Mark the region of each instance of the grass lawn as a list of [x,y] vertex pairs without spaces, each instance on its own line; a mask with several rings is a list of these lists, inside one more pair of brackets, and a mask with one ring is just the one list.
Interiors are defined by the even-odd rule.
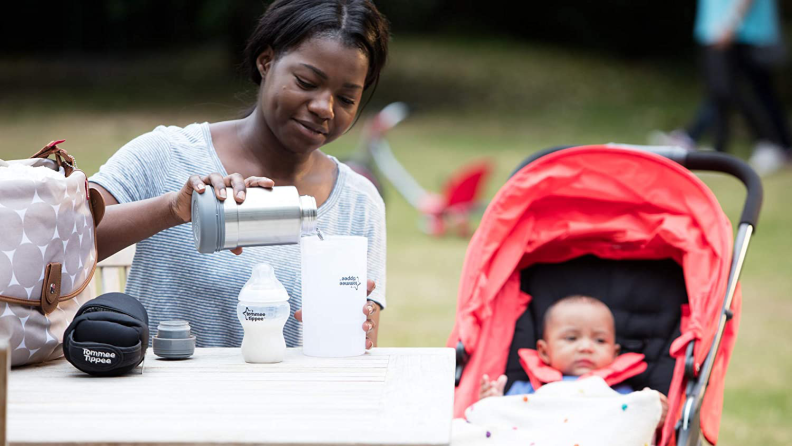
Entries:
[[[396,39],[392,61],[371,110],[391,100],[405,100],[415,109],[412,115],[392,132],[390,139],[395,155],[425,188],[439,191],[447,177],[464,163],[487,157],[497,165],[485,196],[492,197],[516,165],[531,152],[553,145],[610,142],[645,143],[648,130],[683,125],[694,111],[699,95],[692,68],[679,70],[660,61],[633,63],[586,54],[501,42],[466,43],[416,39]],[[42,62],[30,59],[0,60],[0,136],[0,159],[27,157],[52,139],[67,139],[63,147],[76,156],[81,168],[91,174],[125,142],[161,124],[182,125],[233,118],[248,104],[235,94],[247,87],[239,81],[229,81],[223,60],[216,51],[197,51],[172,57],[151,56],[121,60],[49,60],[45,71]],[[727,377],[720,444],[789,445],[792,441],[792,386],[792,325],[787,320],[792,311],[790,265],[792,212],[786,192],[792,189],[792,170],[788,169],[765,180],[765,202],[758,229],[742,277],[744,304],[739,337]],[[418,230],[418,214],[388,185],[386,189],[388,236],[388,308],[382,315],[380,346],[443,346],[454,322],[456,292],[468,239],[427,237]],[[704,175],[730,217],[738,217],[745,194],[740,184],[719,175]],[[341,157],[354,151],[360,125],[325,150]],[[733,152],[747,157],[749,142],[739,128]]]

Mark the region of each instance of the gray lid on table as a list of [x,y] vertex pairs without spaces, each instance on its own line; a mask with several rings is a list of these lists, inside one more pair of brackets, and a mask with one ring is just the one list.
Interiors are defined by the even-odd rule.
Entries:
[[195,336],[191,335],[189,322],[181,320],[160,321],[157,335],[153,338],[152,343],[154,354],[163,358],[176,359],[181,359],[188,358],[194,354],[196,340]]

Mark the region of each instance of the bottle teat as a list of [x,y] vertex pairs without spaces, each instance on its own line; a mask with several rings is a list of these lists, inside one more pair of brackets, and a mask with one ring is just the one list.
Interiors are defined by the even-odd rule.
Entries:
[[277,278],[273,267],[267,263],[254,264],[250,278],[240,292],[239,297],[239,301],[258,302],[284,302],[288,300],[289,296],[285,288]]

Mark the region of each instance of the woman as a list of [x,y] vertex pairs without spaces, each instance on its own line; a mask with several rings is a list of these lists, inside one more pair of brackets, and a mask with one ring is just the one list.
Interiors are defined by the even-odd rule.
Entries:
[[[100,260],[136,242],[137,249],[126,291],[139,298],[149,312],[152,331],[162,319],[187,319],[196,332],[198,347],[240,346],[243,332],[236,316],[237,294],[250,275],[252,265],[263,261],[274,265],[278,278],[289,292],[292,311],[301,307],[300,256],[298,245],[247,248],[205,256],[196,252],[189,223],[192,193],[205,193],[207,185],[212,185],[219,200],[244,201],[246,187],[296,186],[300,194],[316,197],[319,227],[328,235],[358,235],[368,237],[369,302],[363,310],[369,317],[363,327],[367,332],[367,349],[376,344],[378,314],[385,304],[385,228],[384,205],[373,185],[318,148],[342,135],[354,122],[365,90],[376,85],[387,56],[388,24],[369,0],[277,0],[264,13],[245,50],[246,66],[251,78],[259,87],[255,109],[242,119],[213,123],[196,123],[183,128],[161,126],[123,146],[89,181],[100,191],[109,207],[97,232]],[[300,310],[287,322],[284,332],[288,346],[301,346]],[[234,197],[226,197],[225,186],[232,187]]]

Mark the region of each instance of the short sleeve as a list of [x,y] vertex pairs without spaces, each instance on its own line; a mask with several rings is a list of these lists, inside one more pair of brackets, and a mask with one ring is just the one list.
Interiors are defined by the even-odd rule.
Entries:
[[100,168],[99,172],[90,177],[89,181],[103,187],[114,196],[119,203],[125,203],[138,201],[159,196],[163,194],[165,190],[164,182],[169,164],[171,146],[164,127],[159,127],[153,131],[135,138],[120,149],[104,164]]
[[368,223],[366,233],[368,240],[368,267],[367,274],[369,279],[374,281],[376,286],[368,298],[376,302],[384,309],[386,305],[386,230],[385,207],[381,198],[378,194],[370,199],[374,201],[368,210]]

